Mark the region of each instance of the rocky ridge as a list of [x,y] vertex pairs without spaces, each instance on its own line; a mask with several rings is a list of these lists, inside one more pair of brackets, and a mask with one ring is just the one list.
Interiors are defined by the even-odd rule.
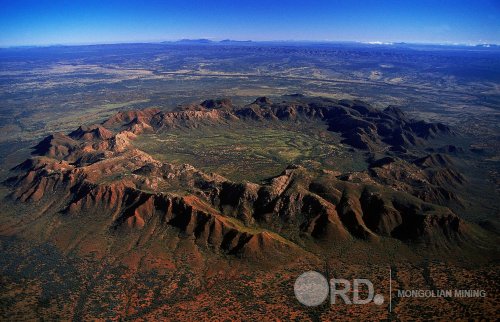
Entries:
[[147,231],[152,235],[171,230],[217,252],[252,258],[262,258],[272,254],[286,256],[306,251],[303,240],[310,240],[322,247],[330,247],[339,241],[357,238],[376,242],[381,238],[391,238],[437,248],[466,243],[471,239],[469,225],[443,204],[455,198],[445,187],[463,183],[465,178],[448,166],[453,162],[448,157],[438,153],[409,162],[392,157],[375,160],[367,171],[344,174],[323,170],[313,171],[293,164],[277,176],[259,184],[248,182],[233,182],[218,174],[207,174],[189,165],[177,165],[160,162],[131,144],[137,135],[147,132],[167,131],[176,127],[189,128],[250,120],[261,122],[322,120],[328,124],[330,130],[341,134],[345,143],[355,148],[371,151],[385,149],[403,151],[410,146],[423,145],[427,139],[441,135],[453,135],[452,131],[443,124],[410,120],[395,106],[380,111],[363,102],[294,96],[287,96],[279,104],[263,97],[244,107],[236,107],[228,100],[210,100],[169,112],[153,109],[120,112],[101,124],[81,127],[69,134],[57,133],[47,137],[34,147],[34,156],[13,169],[16,174],[5,182],[13,189],[10,198],[33,204],[36,209],[48,209],[57,197],[59,207],[51,211],[78,221],[79,214],[105,217],[102,229],[112,233],[126,234],[131,231]]

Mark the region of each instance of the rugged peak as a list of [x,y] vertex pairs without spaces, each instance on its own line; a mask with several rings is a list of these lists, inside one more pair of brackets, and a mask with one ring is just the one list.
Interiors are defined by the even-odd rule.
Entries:
[[405,118],[405,114],[403,112],[400,108],[393,105],[387,106],[384,110],[385,113],[389,114],[401,119]]
[[[337,132],[344,138],[343,142],[358,149],[374,151],[380,149],[382,145],[387,145],[394,151],[405,152],[408,147],[420,145],[427,139],[452,132],[449,128],[443,124],[420,121],[408,120],[399,108],[390,106],[384,110],[377,109],[365,102],[358,100],[336,100],[318,97],[292,96],[283,96],[283,102],[275,105],[268,97],[259,97],[251,104],[241,107],[235,107],[228,98],[204,100],[200,105],[190,105],[174,111],[161,112],[156,109],[148,109],[140,111],[128,111],[120,112],[102,124],[106,128],[113,128],[120,127],[136,134],[146,131],[163,131],[169,128],[195,128],[201,125],[209,125],[226,124],[233,121],[251,119],[259,121],[284,121],[305,119],[309,120],[314,119],[327,123],[330,131]],[[72,135],[78,138],[89,130],[81,129]],[[103,133],[100,128],[98,134],[107,137],[110,133]]]
[[133,121],[141,121],[147,123],[149,123],[152,117],[161,111],[157,108],[147,108],[149,109],[137,110],[131,110],[119,112],[106,121],[102,125],[105,127],[112,127],[117,125],[121,125],[128,124]]
[[100,140],[105,140],[109,139],[113,137],[113,133],[109,130],[105,128],[101,125],[94,125],[87,126],[83,125],[78,128],[78,129],[70,133],[69,136],[74,139],[89,141]]
[[62,133],[55,133],[46,137],[35,146],[33,148],[32,154],[37,155],[44,155],[56,158],[61,158],[68,154],[68,153],[76,143],[72,138]]
[[220,99],[212,99],[203,101],[201,104],[204,108],[211,109],[232,109],[233,105],[231,99],[227,98],[224,98]]
[[256,99],[253,103],[253,104],[262,105],[272,105],[272,101],[269,98],[265,97],[260,97]]
[[434,138],[441,134],[453,134],[450,128],[446,125],[442,123],[429,123],[422,120],[414,121],[407,124],[407,128],[418,136],[422,138],[427,139]]
[[451,167],[453,166],[453,162],[449,156],[439,153],[433,153],[421,158],[420,158],[414,161],[415,164],[421,167]]

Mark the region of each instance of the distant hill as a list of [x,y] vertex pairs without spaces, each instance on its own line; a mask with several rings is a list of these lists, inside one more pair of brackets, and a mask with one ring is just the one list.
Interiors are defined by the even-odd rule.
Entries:
[[216,43],[208,39],[201,38],[199,39],[182,39],[175,41],[164,41],[160,43],[163,44],[199,44],[204,45]]

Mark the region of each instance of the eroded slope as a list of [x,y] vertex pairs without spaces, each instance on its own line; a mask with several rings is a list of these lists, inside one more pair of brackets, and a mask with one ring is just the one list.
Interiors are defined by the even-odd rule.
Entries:
[[[17,174],[6,182],[12,189],[11,198],[32,204],[34,211],[22,218],[22,229],[14,223],[3,231],[45,231],[44,238],[49,239],[59,236],[76,236],[80,232],[105,244],[138,233],[141,238],[152,239],[167,235],[184,236],[200,246],[222,254],[237,255],[252,259],[284,258],[332,247],[338,242],[354,238],[375,241],[388,238],[439,249],[477,243],[476,230],[445,206],[449,201],[460,202],[447,187],[462,184],[465,179],[450,167],[451,161],[438,153],[409,162],[398,158],[387,158],[374,161],[366,171],[342,173],[324,169],[309,169],[293,164],[279,175],[259,183],[234,182],[225,178],[223,174],[205,173],[187,164],[177,165],[159,161],[135,147],[131,142],[144,133],[162,133],[177,128],[193,128],[243,122],[307,122],[313,120],[326,122],[330,131],[340,132],[347,144],[370,151],[396,150],[403,157],[409,157],[404,150],[415,145],[424,145],[428,138],[440,135],[452,135],[451,130],[444,125],[408,120],[401,111],[393,107],[379,111],[362,102],[338,101],[294,95],[276,104],[263,97],[244,107],[234,107],[229,100],[211,100],[172,112],[163,112],[156,109],[121,112],[100,125],[83,126],[67,135],[60,133],[48,136],[33,149],[35,156],[13,169]],[[85,238],[79,241],[59,241],[64,247],[84,248]],[[87,224],[94,219],[95,224]]]

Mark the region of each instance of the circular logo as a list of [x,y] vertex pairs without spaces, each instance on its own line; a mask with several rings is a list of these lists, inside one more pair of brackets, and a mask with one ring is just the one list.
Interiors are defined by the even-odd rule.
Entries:
[[299,302],[307,306],[317,306],[323,303],[328,296],[329,292],[329,284],[326,278],[321,274],[315,271],[309,271],[300,275],[296,280],[294,286],[294,292],[296,297]]
[[373,301],[376,305],[382,305],[384,303],[384,299],[382,295],[380,294],[378,294],[374,296]]

